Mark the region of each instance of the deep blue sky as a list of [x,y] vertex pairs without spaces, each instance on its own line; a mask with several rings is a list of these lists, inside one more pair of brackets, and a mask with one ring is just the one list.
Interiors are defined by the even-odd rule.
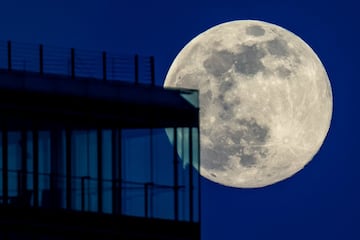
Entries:
[[227,188],[204,180],[202,184],[202,240],[233,239],[274,239],[278,240],[299,239],[360,239],[360,163],[358,142],[359,130],[359,116],[357,108],[360,84],[357,76],[359,60],[359,18],[355,1],[342,0],[335,3],[320,0],[284,1],[264,1],[260,0],[232,1],[197,1],[193,0],[173,1],[124,1],[106,0],[88,1],[64,0],[60,1],[22,0],[0,1],[0,40],[10,40],[33,43],[41,43],[59,46],[130,53],[155,56],[157,84],[162,84],[168,69],[176,55],[186,43],[199,33],[217,24],[231,20],[246,19],[259,19],[280,25],[297,34],[309,44],[319,56],[327,70],[333,88],[334,108],[331,129],[322,148],[310,164],[290,179],[268,187],[252,190]]

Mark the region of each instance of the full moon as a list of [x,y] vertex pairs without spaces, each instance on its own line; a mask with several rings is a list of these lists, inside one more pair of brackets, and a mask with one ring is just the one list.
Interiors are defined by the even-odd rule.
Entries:
[[223,185],[239,188],[257,188],[267,186],[291,177],[311,161],[322,145],[330,127],[333,106],[331,85],[325,69],[318,57],[308,44],[293,33],[277,25],[257,20],[238,20],[217,25],[196,36],[181,50],[173,62],[167,74],[164,85],[165,88],[174,88],[197,89],[199,93],[200,119],[200,173],[203,177]]

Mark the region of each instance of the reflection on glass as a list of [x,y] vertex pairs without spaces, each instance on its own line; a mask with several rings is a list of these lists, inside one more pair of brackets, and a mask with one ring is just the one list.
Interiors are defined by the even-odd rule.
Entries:
[[181,91],[180,95],[191,104],[195,107],[197,108],[199,107],[198,92],[199,91],[191,90],[181,90]]

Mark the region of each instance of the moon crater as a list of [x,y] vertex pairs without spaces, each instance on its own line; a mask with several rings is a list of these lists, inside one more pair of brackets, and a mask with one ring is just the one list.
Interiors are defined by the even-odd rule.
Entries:
[[261,36],[265,34],[265,31],[261,26],[255,25],[251,26],[250,26],[246,28],[246,33],[253,36]]
[[253,75],[262,70],[265,68],[261,61],[262,58],[266,55],[265,51],[254,44],[255,45],[247,46],[242,46],[242,48],[239,54],[236,54],[234,60],[236,72],[238,72],[247,75]]

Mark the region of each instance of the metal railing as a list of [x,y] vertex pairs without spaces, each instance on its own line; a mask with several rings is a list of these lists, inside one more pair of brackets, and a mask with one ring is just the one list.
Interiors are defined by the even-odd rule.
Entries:
[[68,49],[64,48],[32,44],[7,41],[0,41],[0,68],[9,72],[17,71],[37,73],[41,76],[52,75],[57,75],[66,76],[71,79],[82,78],[91,78],[105,80],[115,80],[129,83],[140,84],[145,84],[155,86],[155,69],[153,56],[146,57],[146,56],[123,54],[116,54],[98,51],[81,50],[72,48]]
[[[134,198],[134,193],[138,194],[137,198],[143,199],[143,205],[137,206],[137,210],[142,207],[142,216],[147,218],[152,216],[151,212],[153,211],[151,202],[154,195],[166,192],[171,192],[175,197],[181,191],[185,191],[185,186],[178,186],[158,184],[151,182],[136,182],[117,179],[100,179],[88,176],[71,176],[71,190],[66,189],[66,180],[67,176],[49,173],[38,173],[39,185],[35,188],[34,184],[31,180],[34,176],[33,172],[18,170],[8,170],[9,186],[5,199],[4,195],[0,189],[0,204],[10,205],[24,207],[64,208],[65,209],[85,211],[91,211],[100,212],[95,208],[91,208],[91,201],[96,205],[99,197],[104,197],[105,193],[110,193],[111,198],[103,203],[112,205],[112,210],[108,213],[117,214],[126,214],[126,206],[122,206],[122,202],[126,199],[126,192]],[[71,207],[66,206],[66,194],[70,194],[73,202]],[[100,181],[103,186],[101,194],[98,191],[97,184]],[[41,197],[37,196],[35,199],[35,194],[39,195],[41,192]],[[1,174],[4,169],[0,169]],[[34,189],[38,189],[37,194]],[[36,198],[39,202],[35,203]]]

